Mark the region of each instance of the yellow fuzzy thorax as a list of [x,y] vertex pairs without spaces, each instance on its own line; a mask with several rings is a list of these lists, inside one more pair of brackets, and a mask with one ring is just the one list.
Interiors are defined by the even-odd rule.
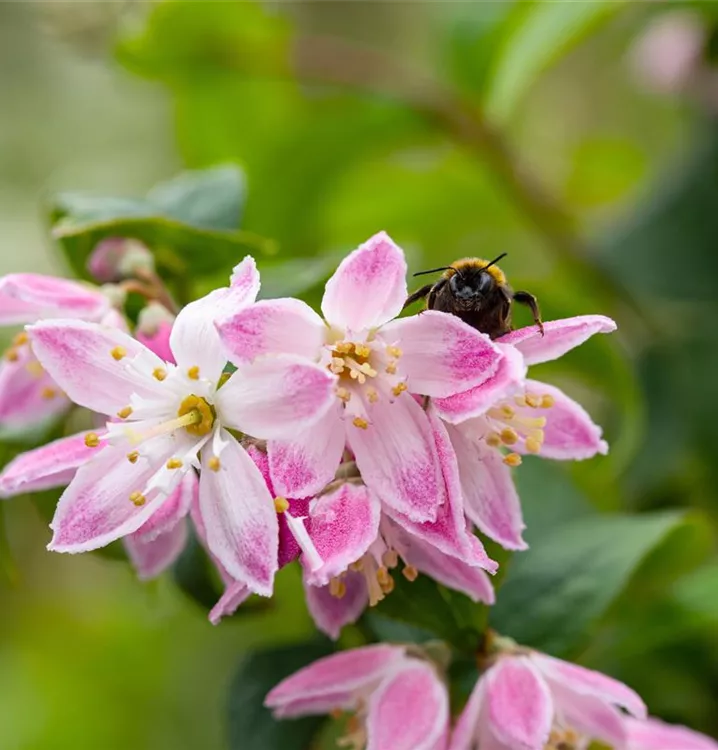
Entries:
[[[460,259],[452,263],[452,267],[443,274],[448,279],[457,269],[470,268],[482,268],[491,262],[487,260],[473,257]],[[493,265],[485,269],[495,280],[498,284],[503,285],[507,283],[505,274],[497,265]]]

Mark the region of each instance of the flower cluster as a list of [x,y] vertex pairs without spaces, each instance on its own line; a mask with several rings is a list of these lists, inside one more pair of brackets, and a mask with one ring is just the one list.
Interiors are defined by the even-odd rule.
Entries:
[[[558,358],[593,335],[616,329],[610,318],[589,315],[523,328],[493,340],[453,315],[431,310],[400,319],[407,295],[405,254],[382,232],[348,255],[327,283],[320,314],[298,299],[256,300],[261,281],[253,259],[247,256],[234,270],[229,285],[172,312],[169,295],[156,295],[131,331],[116,287],[93,288],[73,282],[25,274],[0,279],[0,322],[27,324],[7,352],[1,370],[0,425],[45,421],[73,403],[90,410],[96,429],[65,437],[16,457],[0,474],[0,493],[5,496],[66,485],[54,515],[49,550],[74,553],[89,551],[121,539],[141,579],[156,577],[176,560],[185,545],[190,520],[225,583],[225,592],[209,615],[213,623],[234,612],[251,594],[271,597],[276,570],[300,559],[308,608],[319,629],[336,640],[342,628],[392,592],[399,575],[410,581],[423,574],[486,605],[495,601],[490,576],[498,570],[475,530],[509,550],[525,550],[521,508],[511,475],[526,453],[557,460],[581,460],[608,451],[600,430],[581,406],[554,386],[526,377],[530,365]],[[645,706],[631,690],[608,678],[488,636],[481,677],[451,737],[448,695],[440,671],[422,650],[381,644],[329,657],[281,683],[266,699],[279,717],[347,709],[355,712],[350,739],[357,747],[470,750],[515,750],[582,747],[590,738],[636,750],[658,747],[654,738],[675,730],[645,722]],[[100,247],[91,264],[100,280],[115,280],[114,248]]]

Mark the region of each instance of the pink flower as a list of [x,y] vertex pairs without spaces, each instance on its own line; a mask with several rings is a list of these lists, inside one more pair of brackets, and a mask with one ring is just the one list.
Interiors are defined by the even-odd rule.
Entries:
[[54,535],[49,549],[73,553],[94,549],[139,530],[154,514],[167,512],[165,505],[186,474],[200,467],[199,504],[210,550],[235,579],[241,580],[255,592],[269,596],[277,563],[277,524],[273,501],[257,467],[226,427],[261,437],[282,437],[288,432],[306,429],[331,406],[333,379],[324,369],[290,355],[258,361],[227,378],[222,375],[226,361],[211,320],[217,310],[234,310],[254,300],[260,283],[252,258],[247,258],[236,268],[231,288],[217,290],[181,310],[170,334],[170,347],[177,366],[164,361],[139,342],[119,331],[94,324],[71,321],[42,322],[28,328],[37,357],[76,403],[120,420],[108,422],[105,435],[89,437],[87,444],[98,448],[96,457],[81,466],[60,501],[52,525]]
[[521,534],[524,527],[519,500],[509,468],[518,465],[522,454],[533,453],[546,458],[579,460],[606,453],[608,449],[599,429],[582,407],[554,386],[525,378],[526,366],[556,359],[594,334],[612,332],[616,327],[614,322],[602,316],[581,316],[545,323],[543,337],[535,325],[511,332],[497,342],[504,355],[498,371],[483,385],[452,397],[433,399],[433,408],[445,422],[457,458],[467,517],[484,533],[508,549],[519,550],[527,548]]
[[627,735],[624,722],[624,710],[643,720],[646,715],[645,705],[638,695],[624,684],[604,675],[537,652],[514,648],[497,655],[478,681],[456,726],[450,744],[450,750],[543,750],[551,740],[555,747],[563,740],[572,746],[578,745],[578,740],[598,740],[620,750],[626,747]]
[[449,705],[446,687],[429,661],[410,655],[405,647],[380,644],[349,650],[320,659],[279,683],[267,696],[265,705],[273,710],[276,718],[287,718],[347,711],[356,712],[349,724],[349,736],[342,740],[344,744],[369,750],[444,750],[448,733]]
[[269,457],[274,484],[281,495],[307,497],[320,491],[333,477],[347,442],[366,483],[388,506],[418,522],[433,520],[446,497],[427,415],[410,394],[445,397],[483,384],[497,369],[503,356],[490,340],[453,316],[431,311],[409,318],[393,320],[400,312],[407,295],[404,252],[384,233],[379,233],[344,259],[326,286],[322,309],[326,322],[307,305],[295,299],[264,300],[231,315],[217,314],[218,329],[234,363],[242,364],[267,354],[293,354],[319,364],[335,377],[335,404],[310,430],[268,444]]
[[[69,280],[34,274],[11,274],[0,278],[0,325],[14,325],[32,323],[41,318],[74,318],[98,321],[110,311],[109,301],[100,290]],[[71,403],[33,355],[26,332],[21,332],[15,337],[0,366],[0,424],[13,430],[21,429],[61,414]]]
[[638,720],[628,717],[624,720],[627,730],[628,739],[626,746],[627,750],[718,750],[718,742],[712,738],[683,726],[667,724],[655,718],[650,717],[645,720]]

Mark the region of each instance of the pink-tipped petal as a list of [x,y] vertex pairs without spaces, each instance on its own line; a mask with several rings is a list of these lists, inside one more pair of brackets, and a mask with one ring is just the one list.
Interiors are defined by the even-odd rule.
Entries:
[[311,427],[329,410],[336,400],[334,393],[335,377],[323,368],[295,355],[278,355],[259,359],[253,364],[240,367],[223,387],[217,392],[216,403],[222,415],[224,423],[257,438],[268,439],[284,439],[295,436],[297,432]]
[[[60,498],[51,526],[54,533],[48,549],[52,551],[75,553],[96,549],[136,531],[157,511],[166,498],[157,492],[147,493],[145,488],[157,471],[157,463],[142,458],[133,464],[128,461],[122,449],[108,446],[100,449],[94,458],[80,467],[71,483]],[[144,504],[138,506],[130,498],[135,491],[147,497]],[[168,450],[167,459],[172,454]]]
[[445,736],[449,721],[449,705],[447,689],[438,677],[433,667],[426,662],[412,660],[385,680],[370,697],[366,724],[368,741],[366,750],[434,750],[441,738]]
[[680,725],[671,725],[654,718],[639,720],[629,718],[625,719],[628,737],[627,750],[718,750],[718,743],[712,738]]
[[552,396],[554,404],[550,408],[538,410],[527,408],[521,408],[516,411],[526,412],[527,416],[534,417],[538,414],[545,417],[544,440],[539,455],[546,458],[562,460],[581,460],[593,457],[597,454],[607,454],[609,445],[602,439],[602,429],[593,422],[584,408],[556,387],[538,381],[526,380],[526,392]]
[[565,722],[567,726],[574,728],[580,735],[595,739],[618,750],[622,750],[626,745],[627,733],[621,712],[616,708],[605,703],[593,696],[573,692],[566,686],[552,683],[551,687],[557,712]]
[[487,716],[491,731],[494,736],[513,750],[543,750],[548,740],[554,714],[554,708],[549,688],[539,673],[528,658],[522,656],[501,658],[486,675],[486,694]]
[[478,746],[479,724],[485,702],[486,680],[481,677],[477,682],[454,728],[448,750],[477,750]]
[[457,458],[466,515],[484,533],[509,550],[524,550],[528,547],[522,537],[524,526],[520,502],[509,467],[505,465],[498,450],[487,446],[483,441],[469,436],[460,426],[446,426]]
[[482,543],[468,528],[464,512],[464,502],[456,457],[446,427],[430,408],[428,415],[433,434],[447,493],[447,500],[440,506],[435,520],[421,523],[414,522],[398,513],[390,513],[394,520],[413,535],[431,545],[444,554],[452,556],[469,566],[478,566],[494,574],[498,568],[498,564],[489,558]]
[[156,328],[151,332],[136,331],[135,336],[141,343],[163,360],[170,363],[175,363],[174,356],[170,347],[170,337],[172,329],[172,323],[165,321],[158,324]]
[[223,430],[222,438],[225,444],[219,458],[220,466],[217,471],[210,468],[211,451],[203,450],[203,463],[199,486],[199,507],[209,549],[233,578],[247,584],[254,592],[264,596],[271,596],[274,576],[277,569],[278,545],[278,526],[273,500],[259,470],[246,452],[230,434]]
[[407,384],[410,392],[439,398],[453,395],[481,385],[489,380],[498,369],[502,356],[500,349],[493,344],[489,338],[453,315],[429,310],[413,316],[393,321],[382,328],[382,336],[387,342],[398,346],[402,351],[400,362],[402,371],[407,377]]
[[307,429],[298,433],[289,440],[270,440],[267,449],[273,481],[277,494],[288,497],[309,497],[318,493],[333,479],[340,462],[345,446],[345,428],[340,404],[338,400],[322,417]]
[[223,617],[227,617],[233,615],[239,607],[252,593],[250,589],[244,584],[238,581],[235,581],[228,584],[222,596],[209,613],[209,620],[213,625],[217,625]]
[[188,537],[188,523],[183,519],[168,530],[157,535],[151,540],[136,533],[124,537],[124,545],[131,563],[135,569],[140,580],[149,580],[158,576],[166,570],[177,560],[184,548]]
[[608,317],[597,315],[585,315],[551,321],[544,323],[544,335],[542,336],[538,326],[530,326],[513,331],[499,339],[500,343],[514,345],[521,351],[528,365],[538,364],[556,359],[578,346],[596,333],[609,333],[616,330],[616,323]]
[[349,445],[354,454],[363,479],[384,503],[411,520],[419,522],[435,520],[440,506],[446,501],[446,492],[430,425],[426,413],[412,397],[405,393],[392,404],[380,403],[370,405],[368,412],[369,424],[366,430],[349,423],[347,437]]
[[97,456],[98,448],[88,448],[85,442],[85,433],[80,433],[66,438],[62,438],[30,451],[21,454],[8,464],[0,475],[0,496],[7,497],[22,493],[39,491],[68,484],[74,476],[77,469],[92,458]]
[[265,698],[265,706],[274,710],[276,717],[327,713],[334,708],[352,705],[357,693],[379,683],[384,676],[395,669],[406,658],[404,647],[385,644],[378,644],[340,652],[320,659],[298,671],[275,686]]
[[172,530],[189,512],[192,505],[198,498],[198,479],[196,473],[190,470],[185,472],[174,490],[170,493],[157,511],[135,532],[135,536],[145,542],[150,542],[154,539]]
[[350,564],[360,559],[376,539],[378,535],[381,505],[379,501],[366,486],[344,483],[339,489],[315,499],[310,506],[311,526],[311,535],[317,550],[324,563],[318,570],[312,572],[308,577],[309,582],[315,585],[325,585],[332,578],[346,570]]
[[148,398],[156,397],[159,384],[152,376],[153,368],[163,366],[163,362],[139,342],[118,329],[81,321],[62,320],[58,321],[44,321],[28,327],[35,355],[63,391],[77,404],[104,414],[113,415],[118,409],[129,403],[133,394]]
[[639,719],[644,719],[647,715],[647,710],[644,702],[636,692],[623,683],[599,672],[582,667],[541,653],[535,652],[532,656],[533,661],[543,674],[552,684],[563,684],[572,691],[578,693],[595,697],[606,703],[614,704],[624,708]]
[[0,278],[0,325],[10,325],[31,323],[41,318],[79,318],[91,320],[100,318],[109,307],[108,299],[97,289],[75,282],[55,277],[26,273],[8,275]]
[[481,385],[446,398],[433,399],[432,403],[437,412],[445,421],[455,424],[483,414],[498,401],[520,391],[523,386],[527,367],[522,355],[515,347],[496,345],[504,355],[495,373]]
[[217,318],[217,328],[226,350],[233,362],[238,364],[252,362],[256,357],[268,354],[295,354],[314,359],[319,357],[328,329],[319,315],[304,302],[291,298],[258,301],[244,309],[232,313],[228,318]]
[[343,627],[357,621],[369,603],[368,591],[364,578],[361,574],[350,571],[342,580],[346,589],[340,598],[332,595],[328,586],[313,586],[305,583],[305,589],[307,608],[318,629],[333,640],[337,640]]
[[406,275],[407,267],[403,252],[385,232],[380,232],[347,256],[327,283],[321,307],[324,317],[331,325],[356,332],[380,326],[399,315],[407,297]]

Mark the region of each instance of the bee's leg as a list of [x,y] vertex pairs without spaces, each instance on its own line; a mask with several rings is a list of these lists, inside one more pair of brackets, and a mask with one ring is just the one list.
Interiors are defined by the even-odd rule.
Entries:
[[428,284],[426,285],[410,295],[407,299],[402,309],[404,309],[413,303],[417,301],[426,297],[430,292],[435,284]]
[[513,294],[514,301],[529,307],[533,316],[535,324],[538,326],[542,336],[544,335],[544,329],[538,302],[535,296],[528,292],[522,291],[518,291]]

